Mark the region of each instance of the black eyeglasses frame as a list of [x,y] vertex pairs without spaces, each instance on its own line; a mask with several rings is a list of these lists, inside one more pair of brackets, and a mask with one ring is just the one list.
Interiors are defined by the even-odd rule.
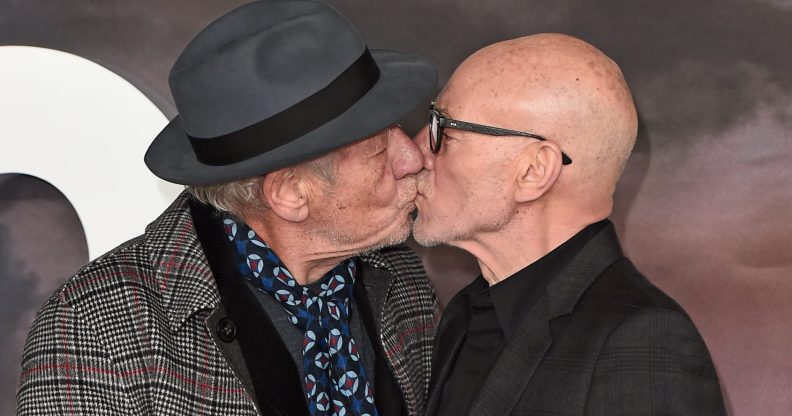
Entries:
[[[430,106],[429,139],[430,150],[435,154],[439,152],[444,134],[443,130],[447,127],[460,130],[492,136],[517,136],[533,138],[542,141],[547,141],[545,137],[532,133],[467,122],[446,117],[435,108],[435,102],[431,102]],[[573,161],[566,154],[562,152],[562,165],[570,165]]]

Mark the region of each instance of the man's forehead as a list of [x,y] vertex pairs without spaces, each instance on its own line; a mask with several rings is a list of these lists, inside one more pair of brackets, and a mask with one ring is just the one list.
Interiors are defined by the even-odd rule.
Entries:
[[459,116],[462,113],[466,113],[465,108],[475,106],[475,97],[466,97],[454,90],[446,88],[441,93],[434,102],[434,109],[444,116],[452,118]]
[[483,107],[498,105],[501,101],[512,99],[512,92],[518,85],[514,84],[510,85],[504,85],[503,80],[488,77],[485,79],[477,81],[473,80],[464,73],[455,73],[438,96],[436,100],[436,106],[455,116],[459,113],[467,113],[471,111],[478,111],[482,109],[487,110]]
[[493,113],[503,113],[503,107],[508,105],[508,102],[503,99],[483,97],[479,95],[470,95],[450,94],[443,96],[441,95],[435,103],[434,109],[447,118],[456,119],[471,122],[478,122],[484,124],[489,121]]

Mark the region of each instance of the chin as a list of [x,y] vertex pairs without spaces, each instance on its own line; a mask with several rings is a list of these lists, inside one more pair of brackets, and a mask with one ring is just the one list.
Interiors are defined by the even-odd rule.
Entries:
[[409,236],[412,228],[413,222],[412,218],[409,215],[403,218],[402,218],[398,226],[391,232],[388,235],[385,239],[385,243],[389,243],[386,245],[393,245],[400,244],[405,242]]
[[410,231],[412,227],[412,219],[408,215],[407,217],[401,218],[398,224],[394,223],[388,228],[387,233],[382,236],[377,242],[371,245],[364,251],[369,252],[374,251],[382,248],[396,245],[404,243],[410,235]]
[[428,247],[436,246],[443,243],[443,241],[439,241],[439,239],[432,235],[430,231],[426,229],[428,228],[425,220],[421,216],[420,211],[413,225],[412,232],[414,240],[419,244],[423,246]]

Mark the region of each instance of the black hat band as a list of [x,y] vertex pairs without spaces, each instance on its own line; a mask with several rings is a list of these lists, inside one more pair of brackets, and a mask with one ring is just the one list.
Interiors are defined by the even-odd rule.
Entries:
[[200,138],[188,135],[192,147],[198,160],[207,165],[225,165],[239,162],[272,150],[308,133],[344,113],[370,90],[379,79],[380,70],[367,48],[361,56],[333,81],[322,89],[289,108],[266,119],[236,131],[213,138]]

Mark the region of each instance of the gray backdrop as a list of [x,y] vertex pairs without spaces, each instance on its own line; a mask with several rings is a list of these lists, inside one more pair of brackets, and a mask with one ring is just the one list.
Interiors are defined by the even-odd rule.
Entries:
[[[792,104],[792,0],[688,1],[607,0],[595,2],[508,0],[416,0],[384,1],[336,0],[331,2],[358,26],[371,46],[398,49],[421,54],[436,62],[443,84],[462,59],[485,44],[508,38],[546,31],[570,33],[593,43],[621,64],[639,107],[641,126],[638,144],[619,187],[613,218],[628,254],[654,283],[669,292],[687,309],[702,332],[715,360],[732,415],[787,415],[792,407],[791,304],[787,299],[792,293],[792,215],[788,214],[792,196]],[[176,114],[166,83],[168,69],[184,45],[204,24],[243,1],[173,1],[0,0],[0,44],[34,45],[62,50],[94,60],[131,81],[170,117]],[[53,288],[87,258],[84,239],[75,229],[76,218],[65,201],[54,207],[56,193],[38,181],[11,176],[0,182],[0,300],[2,319],[17,328],[0,342],[0,413],[11,413],[19,346],[30,317],[18,311],[33,311]],[[419,250],[444,303],[477,273],[474,261],[455,249]],[[53,233],[69,237],[44,256],[29,248],[47,247],[42,235]],[[408,118],[406,126],[414,132],[426,114],[422,108]],[[30,211],[43,202],[50,210]]]

